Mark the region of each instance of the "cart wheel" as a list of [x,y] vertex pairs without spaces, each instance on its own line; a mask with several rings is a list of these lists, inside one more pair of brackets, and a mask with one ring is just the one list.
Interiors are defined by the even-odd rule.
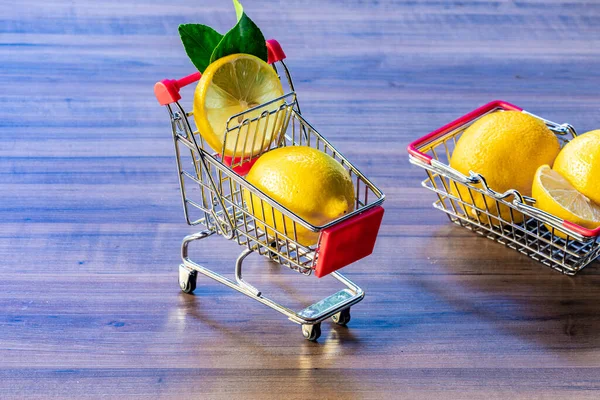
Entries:
[[344,326],[345,326],[350,322],[351,318],[350,312],[350,308],[347,308],[335,314],[331,317],[333,322],[339,325]]
[[188,294],[192,293],[196,289],[197,273],[195,270],[191,270],[180,264],[179,271],[179,285],[182,291]]
[[307,324],[303,325],[302,326],[302,331],[303,335],[307,340],[312,341],[317,341],[321,334],[321,325],[322,324],[319,323],[312,325]]
[[[277,253],[276,253],[272,251],[269,252],[271,260],[275,262],[278,262],[279,259]],[[270,247],[274,249],[277,249],[277,243],[274,241],[269,244],[269,248]]]

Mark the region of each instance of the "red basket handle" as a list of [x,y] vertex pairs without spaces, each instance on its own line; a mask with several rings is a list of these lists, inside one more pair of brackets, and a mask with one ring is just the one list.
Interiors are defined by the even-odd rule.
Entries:
[[575,232],[585,237],[596,237],[600,236],[600,226],[594,229],[590,229],[563,219],[563,221],[562,226]]
[[431,164],[432,157],[420,151],[419,147],[428,142],[446,134],[456,128],[496,108],[501,108],[505,110],[524,111],[519,107],[501,100],[497,100],[489,103],[440,128],[414,141],[408,145],[407,150],[410,155],[428,164]]
[[[160,105],[167,105],[175,102],[181,99],[179,92],[181,88],[198,81],[201,77],[201,72],[196,72],[192,74],[177,80],[172,80],[166,79],[156,83],[154,87],[154,93]],[[286,58],[285,54],[280,45],[275,39],[266,40],[266,45],[268,53],[268,63],[272,64],[275,62],[281,61]]]

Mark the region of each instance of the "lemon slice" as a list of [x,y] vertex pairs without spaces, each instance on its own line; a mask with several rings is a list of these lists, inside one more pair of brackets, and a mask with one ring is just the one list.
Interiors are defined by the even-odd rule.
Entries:
[[240,127],[229,132],[225,138],[228,119],[232,116],[284,95],[281,82],[272,67],[257,57],[247,54],[234,54],[216,60],[206,68],[195,90],[193,114],[196,124],[203,138],[212,149],[227,156],[249,158],[267,149],[276,136],[283,120],[283,113],[279,112],[242,125],[243,120],[258,118],[265,110],[276,111],[284,101],[273,103],[269,107],[256,110],[230,122],[229,128]]
[[[553,170],[547,165],[543,165],[537,170],[532,188],[532,195],[536,200],[536,207],[560,218],[590,229],[594,229],[600,225],[600,206],[578,191],[561,175],[557,172]],[[563,238],[567,237],[559,231],[555,231],[555,234]]]

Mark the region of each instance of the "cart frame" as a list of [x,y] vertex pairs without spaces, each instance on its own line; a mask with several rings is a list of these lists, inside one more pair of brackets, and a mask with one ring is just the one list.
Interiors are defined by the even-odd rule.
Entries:
[[[372,253],[383,214],[384,194],[309,123],[301,115],[290,72],[284,62],[285,55],[276,41],[270,39],[267,43],[270,64],[277,70],[275,62],[282,66],[290,90],[285,95],[230,117],[225,131],[223,149],[217,154],[205,144],[199,131],[192,129],[192,112],[186,112],[180,102],[179,89],[200,80],[201,74],[196,73],[178,80],[164,80],[155,84],[155,93],[160,104],[166,106],[171,123],[184,216],[188,225],[202,225],[205,229],[185,237],[182,243],[181,254],[182,262],[179,267],[179,284],[182,292],[193,293],[199,272],[283,314],[292,321],[301,325],[303,337],[314,342],[321,334],[320,323],[328,317],[341,326],[350,322],[350,307],[363,300],[365,292],[337,270]],[[310,146],[330,155],[347,170],[355,185],[355,210],[322,226],[315,226],[269,197],[244,179],[245,175],[261,154],[274,148],[295,145]],[[345,286],[345,288],[299,311],[295,311],[264,296],[262,292],[242,278],[243,261],[252,253],[256,253],[304,275],[331,276]],[[233,280],[209,269],[189,257],[190,243],[209,238],[216,233],[245,247],[236,260]],[[307,245],[298,240],[299,227],[319,235],[319,241],[313,245]],[[253,137],[251,145],[254,150],[257,138],[263,142],[260,153],[247,156],[248,137]],[[262,209],[262,216],[269,212],[273,217],[270,223],[253,215],[256,199]],[[233,154],[226,155],[225,144],[231,136],[236,140]],[[245,195],[249,195],[252,201],[246,202]]]

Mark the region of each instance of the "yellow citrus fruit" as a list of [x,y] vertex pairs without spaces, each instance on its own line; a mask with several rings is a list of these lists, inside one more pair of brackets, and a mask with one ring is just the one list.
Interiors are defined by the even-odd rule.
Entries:
[[[247,54],[234,54],[219,59],[209,65],[204,72],[196,88],[193,109],[194,120],[203,138],[212,149],[227,156],[248,158],[268,148],[277,135],[283,120],[281,113],[271,115],[266,122],[266,118],[243,125],[241,129],[229,132],[224,146],[227,121],[231,116],[277,98],[284,94],[281,82],[272,67],[257,57]],[[261,109],[245,114],[243,118],[255,119],[266,109]],[[233,128],[243,122],[241,117],[229,123],[229,128]],[[284,101],[269,106],[269,110],[276,110]]]
[[[502,193],[510,189],[515,189],[525,196],[530,196],[535,172],[540,165],[552,164],[560,149],[560,142],[541,120],[525,113],[514,111],[502,111],[485,115],[468,127],[458,140],[449,165],[468,176],[470,171],[482,174],[486,179],[489,187],[497,192]],[[458,195],[466,202],[482,210],[488,210],[491,215],[500,215],[503,220],[521,223],[524,215],[502,204],[498,207],[496,201],[484,198],[480,193],[472,191],[474,199],[472,199],[467,188],[459,184],[459,189],[451,188],[453,194]],[[479,218],[484,223],[489,223],[489,218],[484,214],[471,207],[465,207],[465,212],[472,218]],[[493,217],[491,223],[497,224],[502,222]]]
[[595,130],[576,137],[564,146],[555,161],[553,169],[558,172],[570,182],[573,187],[582,193],[595,203],[600,204],[600,130]]
[[[313,225],[321,226],[336,219],[353,210],[355,203],[353,182],[348,171],[339,163],[330,156],[316,149],[304,146],[290,146],[272,150],[261,156],[248,173],[246,179],[268,196]],[[295,233],[293,221],[263,201],[256,195],[244,189],[243,194],[248,211],[259,220],[265,222],[267,227],[262,224],[257,224],[259,229],[266,231],[270,238],[274,239],[274,231],[268,227],[273,227],[293,240],[296,236],[299,243],[306,246],[316,244],[319,233],[313,232],[299,224],[295,223]]]
[[[536,199],[535,206],[540,209],[560,218],[590,229],[594,229],[600,225],[600,205],[596,204],[583,194],[573,187],[561,174],[556,171],[551,169],[548,165],[543,165],[537,170],[532,188],[532,197]],[[555,229],[555,234],[566,239],[566,235]],[[552,228],[546,225],[549,230]]]

